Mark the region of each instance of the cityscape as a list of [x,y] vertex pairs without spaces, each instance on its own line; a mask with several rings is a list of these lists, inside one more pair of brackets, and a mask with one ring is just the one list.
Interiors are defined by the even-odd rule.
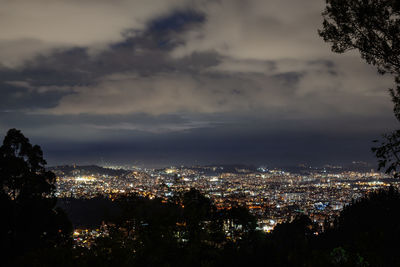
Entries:
[[[192,188],[197,189],[213,201],[218,209],[228,210],[237,205],[247,208],[257,219],[258,229],[269,233],[277,224],[292,220],[300,214],[307,215],[319,226],[318,231],[323,232],[325,222],[333,221],[340,213],[345,206],[374,191],[392,186],[400,189],[400,181],[391,176],[371,169],[367,171],[344,170],[341,166],[328,165],[320,168],[307,167],[303,164],[293,172],[263,167],[256,168],[243,165],[217,166],[170,167],[158,169],[137,168],[133,167],[129,170],[111,166],[104,168],[96,166],[61,166],[50,168],[57,176],[57,189],[56,196],[60,199],[74,198],[83,199],[89,199],[102,196],[107,198],[135,194],[151,199],[156,198],[167,200],[180,192],[185,192]],[[77,228],[74,232],[74,239],[77,245],[88,245],[95,237],[102,236],[107,232],[103,224],[103,230]]]

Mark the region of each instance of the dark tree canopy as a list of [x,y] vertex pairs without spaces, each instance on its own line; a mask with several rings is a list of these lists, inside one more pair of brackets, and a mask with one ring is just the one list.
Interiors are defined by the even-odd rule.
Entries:
[[325,10],[322,14],[324,18],[323,25],[323,29],[319,31],[319,35],[327,42],[331,44],[332,51],[338,53],[343,53],[352,50],[358,50],[362,58],[368,63],[377,67],[379,73],[383,74],[387,73],[393,75],[396,83],[396,89],[389,89],[394,103],[394,113],[400,121],[400,2],[397,0],[356,0],[352,1],[342,0],[327,0],[327,5]]
[[55,180],[55,174],[45,169],[46,162],[43,158],[43,153],[40,147],[37,145],[32,146],[27,138],[18,130],[14,129],[10,129],[4,139],[3,144],[0,148],[0,174],[1,192],[5,195],[12,201],[16,202],[27,201],[36,198],[54,197],[55,188],[54,184]]
[[43,153],[40,147],[36,145],[31,145],[28,139],[18,130],[14,129],[10,129],[4,139],[3,144],[0,148],[0,208],[2,223],[0,230],[0,244],[3,252],[7,252],[7,256],[12,260],[36,249],[54,247],[64,244],[68,239],[72,230],[71,225],[64,212],[60,209],[55,207],[57,201],[54,195],[55,191],[55,175],[51,172],[45,169],[46,162],[43,158]]
[[[343,53],[350,50],[358,50],[361,56],[367,63],[375,66],[380,74],[388,73],[394,77],[395,88],[389,89],[394,105],[393,111],[396,117],[400,122],[400,1],[396,0],[356,0],[352,1],[344,0],[327,0],[326,10],[322,13],[324,18],[323,25],[323,29],[319,31],[319,35],[327,42],[331,44],[332,51],[338,53]],[[373,148],[373,151],[379,160],[379,169],[384,169],[388,173],[397,173],[400,168],[400,142],[400,132],[396,131],[389,134],[385,134],[377,147]]]
[[332,51],[338,53],[342,53],[356,48],[360,53],[362,58],[366,60],[369,64],[375,65],[378,69],[380,73],[390,73],[397,77],[400,73],[400,2],[397,0],[356,0],[352,1],[344,0],[327,0],[327,5],[323,15],[324,19],[323,24],[323,29],[318,32],[324,40],[332,44]]
[[[353,259],[358,261],[362,258],[366,259],[370,266],[400,266],[400,257],[398,257],[398,252],[400,248],[399,240],[400,236],[400,227],[399,223],[400,215],[400,192],[392,186],[387,189],[381,189],[370,193],[346,206],[330,227],[328,227],[324,237],[327,246],[339,248],[343,249],[348,256],[353,255]],[[354,266],[356,264],[346,265],[338,266]],[[367,266],[362,264],[356,266]]]
[[383,140],[374,140],[375,143],[379,143],[379,146],[371,149],[375,154],[378,159],[378,164],[379,162],[378,168],[381,169],[385,168],[385,173],[389,174],[393,173],[394,177],[399,178],[400,176],[399,170],[400,168],[400,130],[397,130],[391,133],[383,135]]

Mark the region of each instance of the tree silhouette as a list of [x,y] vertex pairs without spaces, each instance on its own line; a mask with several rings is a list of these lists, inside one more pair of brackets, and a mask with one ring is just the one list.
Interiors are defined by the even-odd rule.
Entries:
[[257,221],[255,217],[249,213],[249,211],[246,207],[240,206],[235,203],[230,210],[223,211],[223,216],[225,220],[226,230],[232,240],[236,241],[243,238],[246,238],[254,232],[257,226]]
[[374,140],[375,143],[379,143],[378,147],[373,147],[372,150],[375,154],[378,159],[378,169],[382,169],[385,168],[385,173],[389,174],[393,173],[394,177],[399,178],[400,176],[399,170],[400,166],[400,130],[397,130],[391,133],[383,135],[383,140]]
[[181,201],[183,208],[183,219],[186,225],[186,237],[189,241],[195,243],[205,239],[208,233],[207,228],[208,230],[209,222],[213,221],[216,209],[211,200],[202,195],[200,191],[192,188],[192,189],[184,194]]
[[40,147],[36,145],[31,145],[28,139],[18,130],[14,129],[10,129],[4,139],[3,144],[0,148],[0,208],[2,216],[1,239],[1,247],[10,259],[15,258],[17,254],[22,255],[34,249],[55,247],[63,245],[68,241],[72,228],[64,212],[60,209],[55,207],[57,201],[54,195],[55,191],[55,175],[51,172],[45,169],[46,162],[43,158],[43,153]]
[[400,193],[395,188],[391,187],[387,189],[382,189],[372,192],[360,199],[354,201],[348,205],[341,211],[340,216],[336,218],[332,226],[328,227],[325,234],[320,242],[322,247],[326,246],[330,248],[333,261],[338,261],[337,257],[341,255],[348,255],[349,266],[355,266],[357,262],[363,262],[365,258],[367,262],[373,266],[400,266],[400,259],[397,254],[400,248],[398,241],[400,237],[400,227],[399,223],[400,217]]
[[380,73],[390,73],[397,77],[400,73],[400,8],[400,3],[396,0],[356,0],[352,1],[342,0],[327,0],[327,5],[323,15],[324,19],[323,24],[323,29],[319,31],[320,36],[327,42],[332,43],[332,51],[338,53],[342,53],[356,48],[360,53],[362,58],[368,63],[377,67]]
[[[322,14],[324,18],[323,25],[323,29],[319,31],[319,35],[327,42],[331,44],[332,51],[338,53],[343,53],[350,50],[358,50],[361,56],[367,63],[375,66],[380,74],[388,73],[394,77],[395,84],[395,88],[389,89],[394,105],[394,114],[400,122],[400,2],[397,0],[356,0],[352,1],[344,0],[327,0],[327,5],[325,10]],[[383,135],[383,139],[378,146],[372,149],[379,160],[379,169],[384,169],[387,173],[396,172],[400,169],[400,132],[396,131],[392,133]],[[380,143],[376,139],[374,142]]]

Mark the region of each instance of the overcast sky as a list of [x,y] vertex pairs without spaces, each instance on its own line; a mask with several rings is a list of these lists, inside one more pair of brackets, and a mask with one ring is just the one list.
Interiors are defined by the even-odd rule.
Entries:
[[397,127],[387,89],[392,86],[392,78],[378,75],[374,68],[363,62],[356,51],[341,55],[333,54],[317,33],[321,25],[325,0],[115,0],[0,0],[0,128],[2,137],[10,127],[20,129],[29,139],[42,147],[49,164],[76,163],[81,164],[106,162],[139,164],[150,166],[174,164],[246,163],[269,165],[314,164],[336,163],[345,164],[355,160],[375,162],[371,151],[372,140]]

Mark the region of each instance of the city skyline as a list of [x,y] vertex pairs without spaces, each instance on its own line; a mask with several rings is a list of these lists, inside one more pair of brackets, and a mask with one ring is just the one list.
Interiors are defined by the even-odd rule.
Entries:
[[71,164],[99,164],[102,160],[113,163],[155,166],[205,164],[259,164],[279,166],[303,163],[312,165],[345,164],[357,161],[376,162],[371,150],[373,140],[395,129],[397,123],[393,113],[388,88],[393,87],[392,77],[380,75],[354,52],[339,55],[332,53],[329,46],[316,33],[322,26],[322,12],[326,2],[314,0],[303,4],[292,1],[189,1],[171,0],[159,2],[151,1],[52,1],[31,1],[5,2],[2,6],[10,12],[0,18],[2,37],[0,44],[0,130],[3,137],[9,128],[19,128],[32,142],[41,146],[50,165]]

